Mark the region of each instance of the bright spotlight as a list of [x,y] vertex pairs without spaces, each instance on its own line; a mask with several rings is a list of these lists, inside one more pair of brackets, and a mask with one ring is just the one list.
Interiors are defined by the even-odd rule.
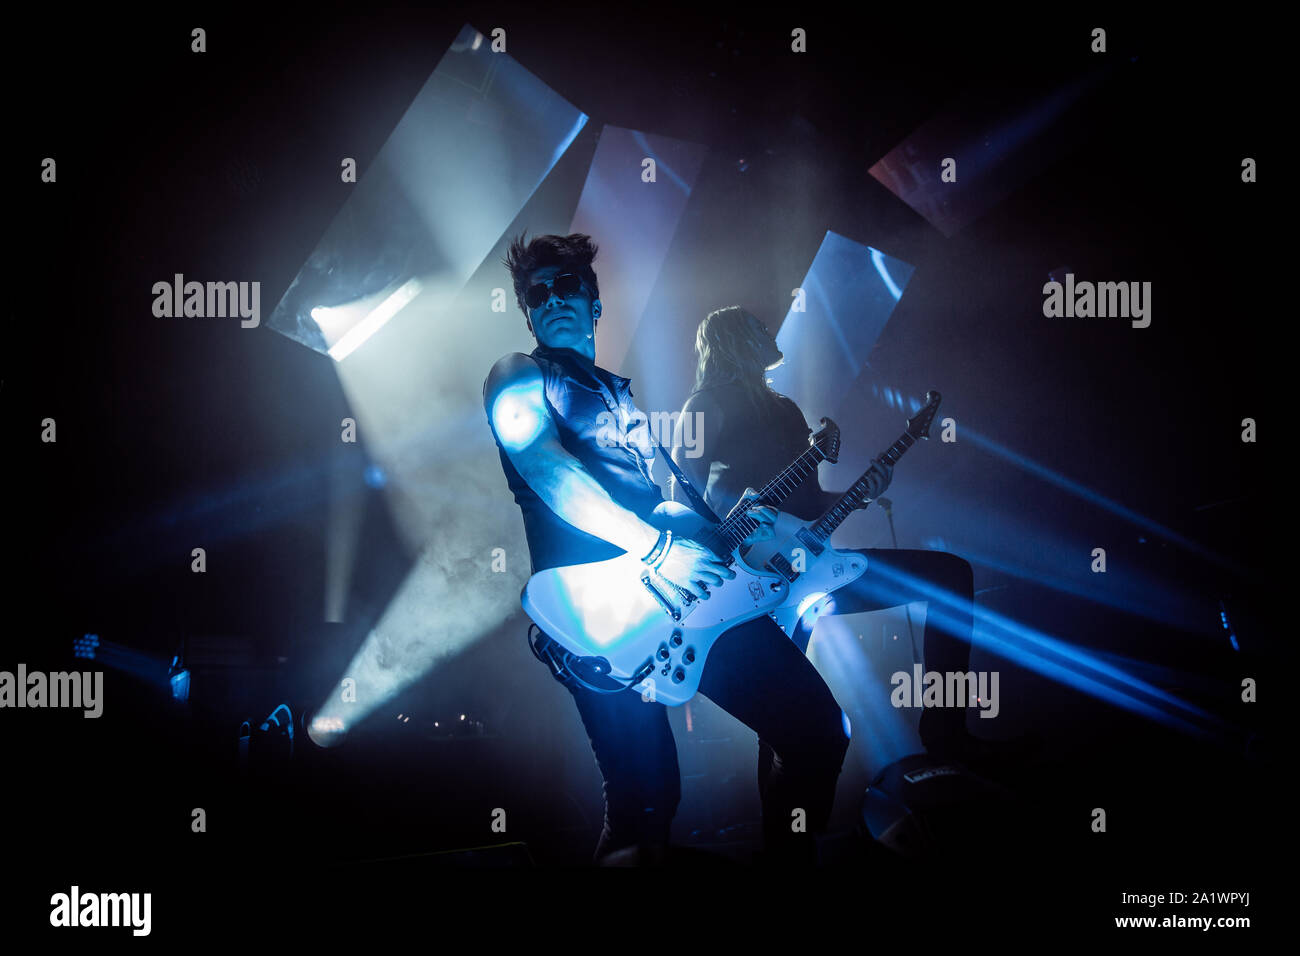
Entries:
[[[328,353],[331,357],[340,362],[354,351],[419,294],[422,289],[422,283],[413,277],[382,301],[383,302],[352,327],[336,342],[329,348]],[[317,310],[313,308],[312,313],[314,318]]]
[[815,605],[820,601],[827,596],[827,592],[815,592],[806,596],[800,603],[797,608],[797,617],[801,618]]
[[319,746],[326,749],[341,745],[346,735],[345,723],[341,717],[315,715],[308,724],[307,733],[308,737]]

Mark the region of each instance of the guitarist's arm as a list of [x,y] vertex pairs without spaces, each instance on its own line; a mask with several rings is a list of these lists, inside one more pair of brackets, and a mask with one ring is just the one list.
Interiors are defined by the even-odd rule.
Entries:
[[[562,446],[557,428],[545,402],[543,377],[538,366],[529,356],[514,352],[495,363],[484,386],[484,400],[491,426],[514,467],[542,501],[567,523],[639,557],[649,553],[659,539],[659,530],[616,502],[575,457]],[[702,582],[711,588],[736,575],[703,546],[687,539],[674,539],[658,572],[673,583],[704,598],[707,594],[697,585]]]
[[[868,495],[858,507],[866,508],[871,501],[881,496],[889,486],[892,480],[892,465],[880,459],[874,459],[868,470]],[[823,511],[828,510],[838,502],[844,492],[833,492],[823,491]]]
[[[709,449],[718,447],[716,443],[723,426],[723,412],[706,393],[696,393],[688,399],[674,428],[672,458],[701,496],[706,495],[710,474],[711,460],[708,453]],[[695,448],[687,448],[683,440],[686,421],[694,422],[698,413],[699,428],[692,428],[696,443]],[[671,483],[673,500],[682,500],[675,478]]]
[[[703,392],[692,395],[686,402],[675,426],[672,453],[673,460],[702,497],[707,494],[712,464],[707,450],[718,447],[717,441],[725,424],[725,413],[710,396]],[[715,502],[728,504],[720,511],[728,513],[745,498],[758,497],[754,488],[733,489],[728,487],[725,473],[719,477],[713,489]],[[772,526],[777,516],[776,508],[759,505],[748,512],[759,524],[745,541],[745,547],[773,536]],[[694,422],[697,412],[699,416],[699,429],[691,428],[695,439],[695,448],[686,448],[684,441],[684,422]],[[673,499],[678,500],[677,482],[673,478],[671,485]]]

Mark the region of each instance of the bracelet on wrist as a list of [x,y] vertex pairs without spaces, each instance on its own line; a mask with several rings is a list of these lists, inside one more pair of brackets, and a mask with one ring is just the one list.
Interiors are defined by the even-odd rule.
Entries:
[[669,537],[669,532],[665,531],[661,531],[655,543],[650,552],[641,559],[643,563],[650,565],[662,554],[666,547]]
[[667,540],[664,548],[653,565],[653,570],[658,570],[664,563],[673,543],[673,536],[671,531],[666,532]]

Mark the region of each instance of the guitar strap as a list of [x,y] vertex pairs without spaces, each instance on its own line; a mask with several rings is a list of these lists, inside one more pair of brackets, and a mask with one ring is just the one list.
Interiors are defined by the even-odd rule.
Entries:
[[676,482],[680,486],[693,509],[702,517],[706,518],[716,524],[720,524],[721,520],[698,492],[694,488],[673,460],[670,453],[661,446],[654,437],[652,430],[647,428],[651,443],[666,462]]

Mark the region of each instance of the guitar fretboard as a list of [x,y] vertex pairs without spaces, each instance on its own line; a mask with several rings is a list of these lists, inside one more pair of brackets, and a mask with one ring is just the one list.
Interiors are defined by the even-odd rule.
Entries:
[[[809,530],[818,541],[824,543],[845,519],[867,499],[868,485],[867,479],[869,472],[865,472]],[[917,439],[905,431],[893,445],[878,457],[888,462],[891,466],[897,463],[904,453],[916,443]]]
[[[819,463],[826,459],[818,445],[814,444],[760,490],[756,504],[776,506],[797,489],[802,482],[815,472]],[[747,515],[753,504],[736,510],[706,535],[704,543],[719,555],[729,555],[758,526],[758,522]]]

